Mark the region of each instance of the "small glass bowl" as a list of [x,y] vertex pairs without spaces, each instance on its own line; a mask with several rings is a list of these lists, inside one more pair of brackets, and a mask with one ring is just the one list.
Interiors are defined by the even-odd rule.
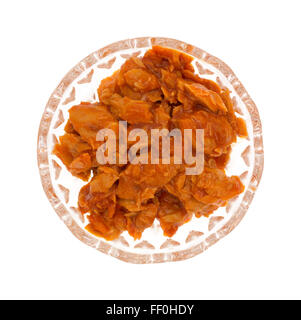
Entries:
[[[52,94],[47,104],[40,123],[37,151],[38,155],[38,164],[43,188],[49,200],[55,211],[73,234],[80,240],[99,251],[127,262],[136,263],[154,263],[183,260],[201,253],[233,230],[244,216],[253,198],[262,175],[264,158],[261,123],[258,111],[253,101],[233,72],[224,62],[202,50],[189,44],[174,39],[145,37],[120,41],[107,46],[89,55],[69,71]],[[240,139],[234,144],[231,159],[226,169],[227,174],[239,175],[245,186],[245,191],[237,197],[228,202],[226,207],[219,208],[209,217],[194,218],[189,222],[179,228],[178,232],[171,238],[165,238],[157,220],[153,226],[145,230],[140,240],[136,241],[125,232],[117,239],[113,241],[108,241],[97,237],[85,230],[86,220],[79,212],[77,208],[77,199],[79,190],[85,183],[79,179],[72,176],[58,158],[52,154],[53,145],[58,141],[58,137],[64,133],[64,127],[68,119],[68,109],[73,105],[78,104],[82,101],[97,102],[97,88],[101,80],[110,75],[121,66],[126,59],[133,55],[138,57],[143,55],[153,45],[161,45],[182,51],[194,57],[193,64],[197,73],[202,77],[211,79],[230,89],[236,113],[245,119],[249,135],[248,139]]]

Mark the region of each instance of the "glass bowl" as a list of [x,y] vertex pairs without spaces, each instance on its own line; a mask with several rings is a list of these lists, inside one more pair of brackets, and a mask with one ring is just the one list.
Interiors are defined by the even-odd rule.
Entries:
[[[49,200],[55,211],[69,229],[79,240],[101,252],[130,263],[155,263],[182,260],[190,258],[201,253],[232,231],[238,224],[244,216],[253,198],[262,175],[264,155],[263,149],[261,124],[258,111],[253,101],[231,69],[221,60],[194,46],[175,39],[143,37],[116,42],[90,54],[69,71],[52,94],[47,104],[42,117],[39,130],[37,151],[38,155],[38,164],[43,188]],[[97,102],[97,88],[101,80],[110,75],[121,66],[124,61],[131,55],[140,56],[153,45],[161,45],[182,51],[194,57],[193,64],[197,73],[202,77],[214,80],[230,89],[236,113],[243,117],[246,121],[249,135],[248,139],[239,139],[233,147],[230,161],[226,169],[227,174],[239,175],[245,186],[245,191],[237,197],[228,202],[227,206],[218,209],[208,217],[194,218],[189,222],[180,227],[177,233],[171,238],[165,238],[157,220],[152,227],[145,230],[141,239],[135,241],[125,231],[117,240],[109,241],[97,237],[85,230],[86,220],[79,212],[77,208],[77,198],[79,190],[85,183],[79,179],[72,176],[58,158],[52,154],[53,145],[58,141],[58,137],[64,133],[64,127],[68,118],[68,109],[73,105],[78,104],[82,101]]]

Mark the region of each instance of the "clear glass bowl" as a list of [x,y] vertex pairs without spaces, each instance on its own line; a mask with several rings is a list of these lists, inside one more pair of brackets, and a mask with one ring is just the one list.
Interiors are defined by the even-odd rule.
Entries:
[[[235,228],[244,216],[253,198],[262,174],[264,155],[263,150],[261,122],[257,108],[241,83],[230,68],[222,61],[202,50],[184,42],[172,39],[143,37],[116,42],[89,55],[68,72],[50,97],[42,117],[39,130],[37,151],[38,155],[38,163],[42,184],[46,194],[55,211],[73,234],[80,240],[99,251],[127,262],[136,263],[155,263],[187,259],[199,254],[225,236]],[[63,128],[68,118],[68,109],[73,105],[78,104],[82,101],[97,102],[97,88],[101,80],[116,71],[130,55],[140,56],[153,45],[160,45],[176,49],[187,53],[195,58],[193,64],[197,73],[203,77],[217,81],[221,86],[225,86],[230,89],[236,112],[246,120],[249,135],[249,139],[240,139],[233,147],[230,162],[226,169],[227,173],[240,176],[245,186],[245,192],[229,202],[227,206],[217,210],[209,217],[193,218],[190,222],[179,228],[178,232],[171,238],[165,238],[157,220],[150,229],[145,230],[140,240],[135,241],[125,231],[117,240],[107,241],[91,234],[83,227],[88,223],[77,210],[77,201],[78,193],[84,182],[72,176],[58,158],[52,154],[52,149],[58,138],[64,132]]]

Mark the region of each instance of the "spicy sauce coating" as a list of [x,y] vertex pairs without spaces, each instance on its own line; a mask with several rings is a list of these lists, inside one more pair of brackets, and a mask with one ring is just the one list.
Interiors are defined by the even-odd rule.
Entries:
[[[78,198],[78,206],[82,214],[86,214],[89,221],[86,229],[95,235],[111,240],[118,238],[121,233],[126,231],[135,239],[139,239],[145,229],[151,227],[155,219],[159,220],[165,236],[171,237],[176,233],[179,227],[190,220],[194,214],[197,217],[208,216],[221,206],[225,206],[228,200],[243,192],[244,186],[237,176],[228,177],[224,171],[231,153],[231,144],[236,142],[237,137],[247,137],[246,125],[243,119],[236,117],[228,89],[222,88],[212,80],[204,79],[195,74],[191,63],[193,58],[179,51],[159,46],[154,46],[144,54],[143,58],[131,57],[111,76],[102,80],[97,91],[99,102],[94,104],[84,103],[72,107],[69,111],[69,118],[64,134],[54,148],[53,153],[60,158],[71,174],[85,181],[89,181],[80,191]],[[185,175],[185,165],[167,164],[132,164],[100,165],[96,160],[96,151],[100,144],[96,139],[97,132],[101,129],[108,128],[114,131],[118,137],[118,120],[128,121],[129,130],[136,128],[142,128],[148,132],[152,129],[204,129],[204,148],[205,166],[201,175],[191,176]]]

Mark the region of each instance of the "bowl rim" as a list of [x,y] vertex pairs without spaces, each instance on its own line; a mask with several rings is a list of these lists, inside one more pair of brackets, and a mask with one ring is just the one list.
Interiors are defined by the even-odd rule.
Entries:
[[[219,59],[203,50],[185,42],[169,38],[161,37],[139,37],[137,38],[127,39],[115,42],[92,53],[83,59],[68,72],[50,96],[43,113],[38,132],[37,155],[38,167],[43,188],[47,197],[58,216],[60,217],[69,229],[77,238],[86,244],[102,252],[126,262],[143,264],[148,263],[155,263],[184,260],[196,256],[204,251],[228,234],[237,226],[245,215],[251,203],[262,176],[264,164],[264,157],[262,133],[262,127],[258,110],[255,104],[240,81],[229,66]],[[249,184],[245,188],[245,193],[242,202],[245,205],[240,205],[232,216],[224,225],[201,242],[187,249],[180,250],[173,252],[151,253],[147,254],[143,253],[133,253],[117,248],[100,238],[96,239],[89,233],[81,228],[73,218],[58,197],[55,192],[50,174],[49,165],[47,139],[52,119],[64,93],[68,89],[70,84],[84,72],[101,59],[120,50],[145,48],[153,45],[160,45],[182,51],[194,57],[203,61],[219,70],[230,82],[237,94],[245,104],[251,117],[254,139],[253,138],[254,150],[254,165]]]

